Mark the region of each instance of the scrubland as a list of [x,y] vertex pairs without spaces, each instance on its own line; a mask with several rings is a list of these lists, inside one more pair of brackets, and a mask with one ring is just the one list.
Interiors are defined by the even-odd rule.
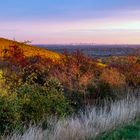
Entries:
[[[93,139],[105,132],[107,132],[129,123],[140,118],[140,102],[139,98],[140,82],[140,59],[138,55],[115,57],[111,57],[100,60],[88,57],[83,54],[79,51],[77,51],[72,54],[66,53],[62,55],[44,50],[37,50],[33,46],[31,51],[29,52],[35,55],[27,55],[27,48],[21,44],[14,43],[4,48],[1,47],[0,70],[0,134],[2,139],[13,140],[33,140],[42,140],[46,139],[51,140],[82,140]],[[53,54],[60,56],[52,58]]]

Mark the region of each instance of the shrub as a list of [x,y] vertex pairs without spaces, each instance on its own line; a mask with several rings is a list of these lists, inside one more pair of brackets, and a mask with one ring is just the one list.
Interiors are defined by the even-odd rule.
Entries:
[[42,120],[44,118],[46,118],[51,115],[54,115],[58,117],[63,117],[69,113],[70,113],[70,109],[71,110],[68,102],[65,97],[62,89],[60,84],[56,82],[57,81],[52,79],[48,80],[44,86],[43,86],[36,84],[31,85],[27,84],[25,84],[18,89],[17,91],[20,102],[21,107],[22,107],[21,111],[22,121],[26,124],[31,121],[32,122],[38,122]]
[[108,69],[105,69],[101,75],[100,78],[100,80],[110,85],[110,86],[114,86],[118,87],[124,85],[125,83],[125,76],[118,71],[116,70],[118,69],[112,68]]
[[2,70],[0,70],[0,96],[6,96],[8,93],[8,87],[5,86],[5,82],[6,80],[4,76],[4,74]]
[[55,67],[54,68],[52,74],[53,75],[59,79],[59,80],[63,85],[63,86],[72,90],[77,90],[77,89],[81,90],[85,90],[85,88],[89,82],[92,78],[94,74],[98,71],[96,63],[94,60],[94,59],[87,57],[84,55],[79,51],[76,52],[70,55],[68,54],[66,54],[64,59],[63,59],[61,64],[60,64]]
[[[116,97],[113,92],[111,86],[107,83],[105,83],[101,81],[97,84],[96,93],[96,99],[107,99],[105,98],[110,99],[115,99]],[[100,100],[98,101],[100,102]],[[100,104],[102,103],[98,103]]]
[[130,87],[135,88],[140,86],[140,64],[136,63],[137,64],[134,64],[129,68],[127,72],[125,72],[126,78],[127,83]]
[[0,96],[0,132],[1,134],[5,133],[3,132],[8,133],[15,129],[18,124],[19,126],[19,119],[20,121],[19,117],[20,119],[19,109],[18,102],[16,96],[10,95],[8,96]]
[[111,67],[116,67],[114,68],[118,70],[124,75],[125,75],[126,80],[126,84],[130,87],[132,88],[136,88],[139,87],[140,83],[140,70],[139,57],[137,56],[126,56],[124,57],[114,57],[109,61],[111,61],[110,64]]
[[85,106],[84,101],[84,96],[85,96],[83,92],[81,92],[78,90],[73,90],[66,88],[65,87],[64,93],[65,91],[65,96],[69,101],[69,103],[73,110],[73,112],[76,112],[80,110],[81,108],[81,110],[85,107],[84,104]]
[[120,92],[125,85],[125,76],[121,73],[115,68],[107,68],[103,70],[102,74],[101,74],[97,85],[97,89],[98,97],[103,98],[101,99],[106,98],[110,98],[114,99],[122,96],[124,95],[119,95],[122,93]]
[[[111,102],[109,106],[108,101],[105,102],[105,106],[104,107],[99,109],[98,106],[90,107],[92,108],[87,108],[85,112],[80,112],[78,115],[67,118],[62,120],[62,119],[57,121],[55,120],[51,120],[49,129],[48,128],[44,130],[38,126],[37,127],[33,126],[31,127],[22,135],[16,133],[12,134],[14,136],[8,136],[6,140],[46,140],[86,140],[93,140],[99,137],[98,139],[100,140],[101,136],[105,133],[105,134],[123,126],[127,125],[133,121],[139,119],[140,111],[140,107],[139,109],[140,104],[140,100],[135,98],[129,98],[121,100],[115,102]],[[133,129],[131,127],[131,131],[134,130],[139,130],[139,125]],[[129,139],[133,139],[133,136],[136,136],[134,135]],[[50,126],[52,128],[50,131]],[[116,138],[113,137],[112,140]],[[125,137],[126,133],[124,133]],[[120,139],[123,137],[119,137]]]
[[58,79],[54,78],[55,77],[50,77],[44,85],[48,90],[55,89],[59,92],[62,93],[64,92],[64,90],[61,84]]

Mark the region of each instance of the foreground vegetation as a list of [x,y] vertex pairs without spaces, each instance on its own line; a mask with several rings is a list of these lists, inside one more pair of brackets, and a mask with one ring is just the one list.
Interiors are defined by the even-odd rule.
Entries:
[[[103,132],[113,129],[122,124],[131,121],[139,116],[139,103],[140,81],[140,57],[135,55],[122,57],[112,57],[101,60],[91,58],[84,55],[79,51],[72,54],[66,53],[62,55],[57,54],[59,57],[56,62],[56,56],[55,61],[50,57],[50,53],[31,47],[29,52],[35,55],[28,55],[27,48],[24,45],[23,49],[21,44],[16,43],[1,49],[0,66],[0,135],[5,136],[9,135],[15,131],[20,135],[15,134],[16,138],[19,136],[22,140],[22,135],[27,138],[26,136],[32,135],[34,139],[41,137],[41,139],[44,137],[50,139],[62,139],[62,133],[63,135],[63,139],[80,139],[94,138]],[[128,96],[134,97],[130,100],[124,99]],[[30,127],[35,125],[39,127]],[[49,121],[51,117],[53,121]],[[25,47],[27,52],[25,54]],[[86,109],[88,105],[89,109]],[[35,135],[31,133],[36,133]]]
[[[113,101],[109,106],[107,102],[106,103],[103,108],[93,107],[86,110],[86,112],[80,112],[80,114],[75,116],[70,117],[60,120],[55,120],[53,119],[48,121],[49,127],[46,129],[41,129],[43,128],[38,126],[30,127],[22,136],[20,133],[16,132],[10,136],[5,138],[7,140],[28,140],[26,139],[35,140],[45,140],[43,139],[52,140],[93,140],[104,133],[110,131],[114,130],[118,127],[120,127],[126,125],[135,120],[139,118],[140,114],[140,107],[139,109],[140,104],[140,100],[135,98],[127,98],[129,99],[125,99],[113,103]],[[99,137],[99,140],[102,139],[108,138],[113,139],[116,137],[115,132],[110,134],[114,136],[114,137],[108,136],[106,133],[105,137]],[[131,138],[134,136],[127,133],[127,138]],[[121,140],[122,136],[116,136]],[[124,139],[126,136],[124,135],[123,135]],[[132,134],[132,130],[131,133]]]
[[105,133],[104,135],[103,133],[101,137],[100,135],[97,139],[96,137],[96,140],[128,140],[130,139],[135,140],[139,140],[140,138],[140,121],[136,121],[132,123],[121,128],[119,128],[113,131]]

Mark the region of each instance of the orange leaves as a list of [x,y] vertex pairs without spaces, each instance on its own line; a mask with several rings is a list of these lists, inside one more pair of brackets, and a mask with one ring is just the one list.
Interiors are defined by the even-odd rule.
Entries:
[[82,75],[81,76],[79,79],[79,84],[84,87],[87,87],[90,82],[93,78],[94,77],[94,73],[86,73]]
[[136,56],[128,56],[127,59],[128,63],[131,64],[136,64],[138,60],[138,57]]
[[41,48],[34,46],[29,45],[24,43],[21,43],[14,41],[6,39],[4,39],[0,38],[0,58],[3,57],[3,50],[5,50],[9,49],[9,46],[18,46],[18,48],[22,50],[22,51],[26,57],[32,57],[37,56],[37,55],[42,57],[44,59],[50,59],[55,62],[60,60],[62,57],[62,55],[58,53],[53,52],[46,49]]
[[[139,57],[133,56],[129,56],[113,57],[105,58],[101,61],[97,59],[93,59],[84,55],[79,51],[72,54],[68,54],[62,55],[61,59],[57,62],[50,58],[44,57],[43,52],[37,49],[34,54],[34,49],[30,48],[30,52],[26,51],[26,56],[23,49],[19,46],[14,45],[9,47],[3,51],[5,59],[11,67],[9,67],[9,71],[15,72],[16,75],[18,75],[16,79],[20,77],[26,82],[29,78],[26,77],[33,77],[35,82],[41,84],[45,82],[48,77],[53,77],[57,78],[66,90],[78,93],[80,90],[80,93],[86,93],[87,95],[90,93],[96,93],[96,95],[100,89],[100,93],[104,94],[108,93],[108,90],[111,91],[112,87],[117,89],[126,85],[132,87],[140,85],[140,70]],[[33,56],[27,56],[28,52],[30,55],[32,49]],[[89,85],[93,90],[89,90]],[[12,74],[9,72],[9,78]],[[49,55],[46,51],[46,56]],[[35,79],[34,77],[35,74]]]
[[130,86],[134,86],[135,87],[140,85],[140,64],[136,63],[137,64],[133,64],[129,69],[127,73],[126,71],[126,79],[129,85]]
[[26,66],[26,59],[24,55],[23,50],[18,47],[19,46],[14,45],[13,46],[9,46],[6,50],[3,51],[4,55],[4,59],[5,61],[9,61],[11,64],[21,66],[21,67]]
[[117,71],[117,69],[113,68],[109,68],[111,69],[105,69],[101,75],[100,78],[102,81],[112,86],[120,86],[125,84],[125,76]]
[[110,68],[114,68],[116,69],[120,72],[125,76],[125,80],[128,87],[129,85],[131,88],[135,88],[140,85],[140,69],[139,56],[124,56],[120,57],[114,57],[110,58],[110,60],[109,64]]
[[53,72],[54,77],[57,77],[62,84],[67,88],[77,90],[85,90],[87,86],[93,77],[97,69],[96,61],[94,61],[94,59],[84,56],[80,51],[78,51],[71,55],[67,54],[66,54],[61,64],[59,64],[55,67],[54,68],[52,74]]

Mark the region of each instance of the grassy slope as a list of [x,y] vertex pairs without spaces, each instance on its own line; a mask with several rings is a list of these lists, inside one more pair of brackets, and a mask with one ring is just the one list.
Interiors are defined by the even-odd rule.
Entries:
[[33,56],[38,55],[45,58],[49,58],[55,61],[56,60],[60,59],[61,57],[61,55],[57,53],[44,49],[29,45],[25,44],[10,40],[2,38],[0,38],[0,56],[2,56],[2,53],[3,49],[7,49],[8,47],[13,45],[17,45],[21,48],[22,48],[25,55],[25,56],[29,57]]
[[115,130],[111,132],[106,133],[96,139],[97,140],[140,140],[140,120],[132,124],[130,124],[126,126]]
[[[0,57],[2,56],[2,52],[3,50],[8,48],[9,46],[16,45],[23,49],[24,55],[28,57],[30,57],[38,55],[42,57],[43,58],[49,58],[54,61],[56,61],[60,60],[63,56],[64,55],[51,51],[41,48],[34,46],[29,45],[22,43],[21,43],[14,41],[2,38],[0,38]],[[98,66],[103,68],[107,66],[106,65],[100,62],[97,62],[97,64]]]

